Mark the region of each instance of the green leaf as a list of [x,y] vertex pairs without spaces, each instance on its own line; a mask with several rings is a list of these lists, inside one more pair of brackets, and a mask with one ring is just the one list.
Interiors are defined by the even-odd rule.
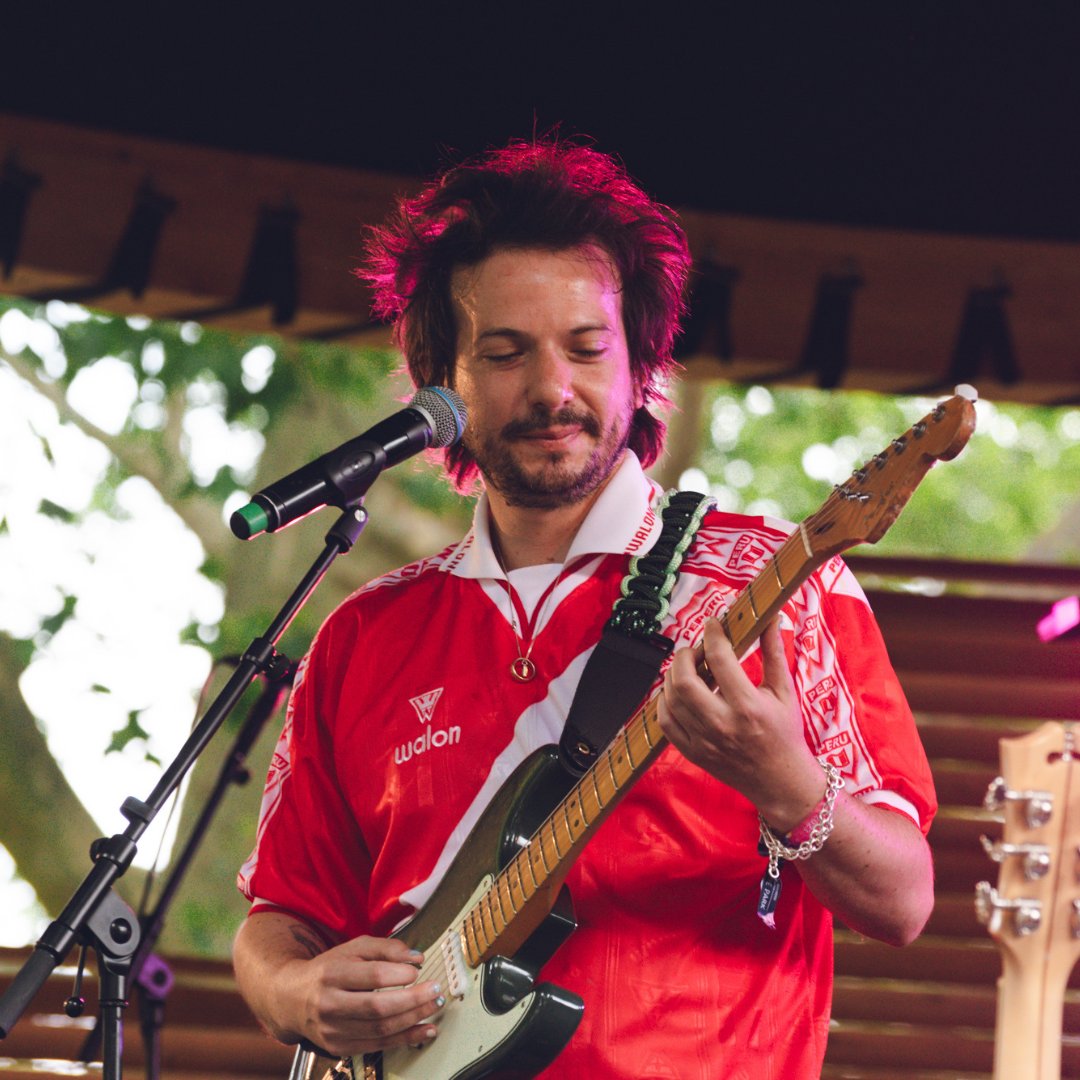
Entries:
[[16,661],[20,670],[25,670],[29,665],[36,651],[36,647],[32,639],[12,638],[12,645]]
[[43,455],[48,463],[52,466],[56,464],[55,458],[49,440],[35,431],[34,433],[41,445]]
[[42,620],[41,629],[52,636],[73,616],[77,602],[75,596],[65,595],[60,611]]
[[70,524],[76,521],[76,516],[73,512],[62,506],[48,499],[42,499],[38,508],[38,513],[64,522]]
[[[134,710],[128,713],[127,723],[124,728],[116,730],[112,734],[110,742],[105,751],[106,754],[123,751],[129,743],[137,739],[149,741],[149,733],[144,730],[138,722],[138,718],[142,710]],[[146,759],[150,760],[149,752]]]

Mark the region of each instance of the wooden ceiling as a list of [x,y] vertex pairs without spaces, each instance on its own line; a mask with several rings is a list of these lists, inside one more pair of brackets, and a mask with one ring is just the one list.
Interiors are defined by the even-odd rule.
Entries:
[[[0,113],[0,291],[15,295],[70,298],[112,312],[196,320],[225,328],[357,342],[388,340],[386,329],[369,324],[365,292],[351,274],[361,251],[362,227],[384,217],[396,194],[417,186],[413,178],[216,150]],[[698,264],[683,354],[690,375],[882,391],[937,393],[959,381],[974,382],[986,398],[1066,404],[1080,400],[1080,243],[969,236],[776,220],[685,210],[682,214]]]

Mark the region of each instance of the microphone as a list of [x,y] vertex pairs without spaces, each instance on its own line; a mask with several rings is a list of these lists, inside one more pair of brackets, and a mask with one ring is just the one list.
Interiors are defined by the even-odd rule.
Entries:
[[346,509],[357,503],[382,471],[430,446],[443,447],[457,443],[465,430],[467,415],[465,404],[456,392],[445,387],[424,387],[417,392],[407,407],[380,422],[363,434],[347,442],[256,493],[250,502],[230,515],[230,528],[237,537],[247,540],[263,532],[274,532],[327,504]]

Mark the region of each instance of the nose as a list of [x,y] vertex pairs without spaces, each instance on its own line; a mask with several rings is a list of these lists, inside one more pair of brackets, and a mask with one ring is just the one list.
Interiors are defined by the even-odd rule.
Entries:
[[557,410],[572,400],[574,396],[573,366],[571,361],[562,350],[554,347],[545,347],[537,351],[530,375],[530,380],[528,389],[530,405],[538,405],[552,411]]

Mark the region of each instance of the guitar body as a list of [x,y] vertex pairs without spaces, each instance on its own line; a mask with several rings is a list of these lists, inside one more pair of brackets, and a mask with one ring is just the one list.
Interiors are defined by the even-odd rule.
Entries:
[[[486,1076],[512,1080],[534,1076],[553,1061],[574,1033],[585,1008],[580,998],[552,984],[534,985],[538,971],[576,927],[568,889],[560,886],[545,919],[512,958],[497,956],[472,969],[462,964],[463,983],[458,994],[447,988],[448,1003],[438,1019],[439,1037],[421,1049],[406,1047],[365,1056],[352,1062],[355,1080],[470,1080]],[[546,746],[534,752],[516,769],[489,804],[428,903],[396,936],[427,956],[489,888],[497,873],[517,854],[574,783],[559,763],[556,746]],[[335,1064],[310,1052],[299,1051],[290,1076],[317,1077]]]

